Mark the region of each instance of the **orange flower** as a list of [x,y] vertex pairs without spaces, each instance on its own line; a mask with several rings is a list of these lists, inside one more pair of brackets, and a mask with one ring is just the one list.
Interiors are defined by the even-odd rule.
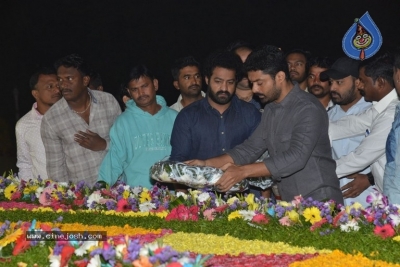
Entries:
[[148,257],[140,256],[140,259],[138,260],[133,261],[133,263],[132,263],[134,267],[151,267],[153,266],[150,262]]

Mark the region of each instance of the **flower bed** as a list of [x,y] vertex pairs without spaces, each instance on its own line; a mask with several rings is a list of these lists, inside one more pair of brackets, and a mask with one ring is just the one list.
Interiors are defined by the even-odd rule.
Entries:
[[[1,258],[8,264],[26,263],[32,266],[36,263],[40,266],[65,266],[64,261],[69,262],[69,266],[101,266],[132,266],[133,262],[138,266],[241,266],[321,266],[328,261],[330,266],[399,266],[400,260],[397,255],[400,248],[398,232],[400,220],[398,206],[388,205],[385,197],[377,193],[371,195],[368,200],[370,206],[364,209],[356,203],[347,207],[337,206],[333,201],[321,202],[299,197],[290,202],[271,203],[264,199],[256,199],[252,194],[223,197],[210,192],[194,190],[187,194],[172,195],[166,188],[156,186],[151,189],[135,188],[120,184],[110,189],[107,185],[98,185],[94,188],[88,188],[82,183],[76,185],[37,180],[22,182],[10,175],[0,179],[0,219],[3,223],[0,230]],[[105,231],[108,239],[95,243],[87,243],[81,240],[74,242],[49,241],[41,242],[25,242],[24,233],[30,229],[38,231],[42,226],[49,230],[71,231]],[[78,249],[88,245],[87,253],[83,254]],[[125,245],[126,254],[116,253]],[[157,244],[156,238],[161,238],[163,245]],[[137,253],[132,255],[133,247]]]

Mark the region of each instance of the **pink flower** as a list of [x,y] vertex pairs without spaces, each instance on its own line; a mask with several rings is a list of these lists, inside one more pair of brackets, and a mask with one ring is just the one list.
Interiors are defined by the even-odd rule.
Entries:
[[215,214],[215,209],[206,209],[203,213],[203,215],[207,220],[212,221],[214,220],[216,215]]
[[185,206],[182,204],[178,205],[180,206],[174,208],[167,216],[166,219],[167,221],[174,220],[178,220],[185,221],[189,220],[196,221],[198,220],[198,216],[199,208],[198,206],[192,206],[189,208]]
[[52,200],[51,199],[51,194],[53,190],[54,189],[50,187],[46,187],[42,192],[39,198],[39,202],[44,206],[48,206],[51,205]]
[[292,205],[298,208],[301,203],[301,202],[303,199],[303,198],[300,194],[299,196],[295,196],[294,199],[293,201],[292,199]]
[[291,221],[288,216],[284,216],[286,217],[281,217],[283,218],[279,219],[279,223],[284,226],[291,226]]
[[127,200],[123,198],[122,198],[118,201],[117,206],[117,207],[116,211],[121,212],[126,212],[131,211],[131,207]]
[[319,228],[324,224],[328,222],[329,221],[325,218],[323,218],[323,219],[315,223],[310,227],[310,231],[313,231]]
[[226,204],[215,208],[215,212],[222,212],[230,205]]
[[17,200],[21,198],[21,192],[19,191],[17,191],[13,193],[11,197],[11,199],[12,201]]
[[383,226],[376,226],[374,230],[374,233],[384,239],[386,238],[393,237],[395,234],[395,232],[393,228],[390,224],[386,224]]
[[267,217],[263,214],[257,214],[252,218],[252,222],[258,223],[261,224],[267,224],[269,221]]

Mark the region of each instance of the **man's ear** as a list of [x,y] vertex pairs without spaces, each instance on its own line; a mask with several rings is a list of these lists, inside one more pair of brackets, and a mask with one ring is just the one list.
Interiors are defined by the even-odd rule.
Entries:
[[174,81],[173,84],[174,87],[178,90],[180,90],[179,86],[178,81]]
[[283,71],[279,71],[275,76],[275,81],[280,84],[281,83],[285,80],[286,76],[286,75]]
[[153,79],[153,84],[155,88],[155,91],[159,90],[158,89],[158,80],[157,79]]
[[90,80],[90,76],[83,76],[83,83],[85,87],[88,87]]
[[208,86],[209,84],[209,80],[207,76],[205,76],[204,78],[205,80],[205,82]]
[[381,90],[385,88],[386,84],[386,80],[381,77],[378,77],[376,81],[375,82],[379,90]]
[[32,95],[35,99],[36,101],[38,97],[38,91],[36,90],[32,90],[31,93]]

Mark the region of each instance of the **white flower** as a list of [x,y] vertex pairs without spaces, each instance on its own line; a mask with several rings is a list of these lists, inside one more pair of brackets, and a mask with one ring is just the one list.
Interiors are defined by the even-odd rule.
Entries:
[[163,172],[159,177],[162,181],[169,182],[173,181],[171,180],[168,173],[164,170]]
[[123,256],[123,251],[126,247],[126,244],[121,244],[117,245],[115,249],[117,259],[118,258],[122,258]]
[[76,249],[74,253],[78,256],[82,256],[87,253],[88,249],[94,246],[97,247],[98,245],[98,241],[86,241],[77,249]]
[[136,196],[140,196],[138,195],[142,192],[143,188],[140,186],[136,186],[136,187],[131,188],[131,192]]
[[139,205],[139,210],[142,212],[148,212],[154,209],[156,209],[156,205],[153,203],[149,202],[145,202]]
[[92,193],[89,197],[87,201],[87,204],[86,204],[89,209],[93,209],[91,207],[92,203],[100,203],[100,201],[104,199],[101,195],[100,191],[96,191]]
[[356,231],[358,231],[360,228],[357,221],[353,219],[353,220],[350,221],[345,224],[340,225],[341,231],[346,232],[350,232],[351,230]]
[[98,254],[96,255],[90,259],[90,261],[87,266],[88,267],[101,267],[101,261],[99,256]]
[[[149,251],[151,251],[153,252],[159,248],[160,248],[158,243],[156,242],[152,242],[154,243],[150,243],[143,245],[144,246],[140,249],[139,254],[141,256],[145,256],[145,257],[149,256]],[[164,246],[165,245],[161,246],[164,247]]]
[[186,201],[188,197],[189,196],[185,193],[180,191],[176,193],[177,198],[178,197],[182,196]]
[[199,202],[203,202],[207,201],[210,197],[210,194],[208,192],[204,192],[200,194],[200,196],[199,194],[197,198]]
[[240,210],[239,213],[243,218],[243,219],[247,221],[251,221],[255,215],[255,212],[253,211],[244,210]]
[[392,226],[397,227],[400,223],[400,216],[397,214],[390,214],[389,216],[391,223]]
[[56,256],[52,254],[48,256],[50,263],[50,267],[61,267],[61,255],[58,255]]
[[76,196],[74,192],[72,190],[68,189],[67,193],[68,197],[76,198]]
[[40,197],[40,196],[42,193],[44,189],[43,187],[38,187],[36,190],[35,194],[38,200]]
[[129,191],[130,190],[130,186],[129,185],[125,185],[124,187],[123,185],[124,191]]

